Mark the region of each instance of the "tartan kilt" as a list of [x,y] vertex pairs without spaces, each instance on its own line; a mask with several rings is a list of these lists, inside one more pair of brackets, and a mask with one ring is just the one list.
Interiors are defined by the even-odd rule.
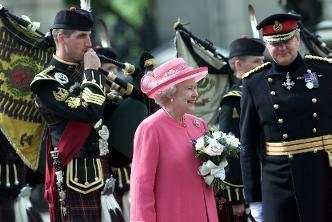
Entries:
[[225,198],[223,197],[222,192],[218,191],[216,195],[216,202],[217,206],[218,220],[222,222],[246,222],[247,220],[245,215],[241,216],[237,216],[233,215],[232,205],[228,202],[227,202]]
[[328,194],[328,209],[331,209],[328,212],[328,218],[331,218],[327,220],[330,221],[332,221],[332,209],[331,211],[332,207],[332,167],[330,167],[330,179],[329,177],[330,183],[329,190],[327,196]]
[[[101,192],[103,187],[92,192],[87,194],[83,194],[69,188],[65,186],[66,196],[65,202],[67,213],[65,219],[66,222],[92,222],[101,221]],[[101,162],[103,171],[104,180],[110,176],[110,170],[108,162],[106,158],[105,159],[101,158]],[[60,213],[58,206],[56,215]]]
[[1,192],[0,195],[0,222],[13,222],[15,221],[14,206],[14,202],[17,196],[18,195],[12,195],[7,193],[7,196]]
[[67,215],[65,221],[72,222],[84,222],[90,222],[101,221],[101,189],[99,189],[88,194],[82,194],[70,189],[66,189],[66,199],[65,204],[66,202]]

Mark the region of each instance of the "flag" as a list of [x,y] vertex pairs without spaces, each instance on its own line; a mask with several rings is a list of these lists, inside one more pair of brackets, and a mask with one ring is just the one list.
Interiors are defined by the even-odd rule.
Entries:
[[36,170],[38,166],[42,138],[45,127],[44,122],[34,105],[32,92],[30,90],[30,83],[36,74],[42,71],[50,59],[54,50],[53,42],[47,40],[44,36],[35,31],[35,23],[32,23],[28,18],[22,19],[10,13],[3,7],[0,10],[0,110],[0,129],[25,164],[32,169]]
[[187,64],[193,67],[197,67],[208,66],[208,76],[198,83],[198,97],[196,101],[196,108],[193,112],[193,114],[202,118],[207,124],[215,124],[219,112],[218,111],[222,97],[228,87],[231,80],[232,71],[230,70],[227,59],[219,53],[214,53],[202,46],[191,33],[177,29],[175,36],[175,40],[177,53],[177,57],[183,57]]

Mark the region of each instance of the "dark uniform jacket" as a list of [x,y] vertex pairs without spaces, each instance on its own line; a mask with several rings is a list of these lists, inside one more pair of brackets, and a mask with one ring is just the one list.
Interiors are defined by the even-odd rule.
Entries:
[[[311,57],[303,59],[299,54],[295,61],[287,66],[280,66],[273,62],[272,64],[266,63],[250,72],[243,80],[243,92],[241,100],[241,115],[240,125],[242,150],[241,151],[241,162],[246,202],[258,202],[263,201],[264,221],[291,222],[302,221],[300,222],[326,221],[327,189],[329,181],[329,164],[327,150],[329,144],[325,144],[320,136],[332,134],[332,74],[332,67],[329,60],[318,57]],[[311,152],[307,152],[290,155],[266,155],[266,147],[259,144],[288,142],[296,140],[296,145],[301,146],[303,143],[303,150],[308,144],[302,140],[316,137],[323,144]],[[259,155],[262,161],[262,175],[259,163]]]
[[[240,103],[242,87],[242,80],[236,80],[232,88],[223,96],[220,107],[219,125],[219,129],[225,133],[232,133],[235,137],[240,138],[239,122],[240,118]],[[239,157],[231,157],[227,159],[228,163],[226,173],[226,177],[224,181],[227,185],[225,190],[223,190],[223,195],[226,199],[226,200],[232,204],[243,203],[244,200],[243,195],[243,186],[241,172],[240,162]]]
[[[65,62],[54,55],[53,58],[47,68],[36,76],[31,84],[31,90],[37,95],[36,99],[36,103],[41,114],[46,121],[51,138],[52,147],[56,147],[69,120],[90,123],[93,125],[103,118],[103,114],[105,102],[105,77],[96,70],[85,70],[82,76],[83,70],[79,64]],[[104,172],[100,165],[104,158],[100,158],[99,151],[99,142],[101,137],[93,126],[84,145],[71,163],[67,167],[67,177],[66,184],[76,191],[82,193],[91,192],[103,186],[102,178],[108,176],[108,172]]]

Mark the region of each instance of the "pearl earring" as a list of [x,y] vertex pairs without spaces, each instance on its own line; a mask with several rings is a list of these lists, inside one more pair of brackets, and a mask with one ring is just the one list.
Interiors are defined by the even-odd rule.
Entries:
[[174,100],[175,99],[171,98],[170,101],[173,102]]

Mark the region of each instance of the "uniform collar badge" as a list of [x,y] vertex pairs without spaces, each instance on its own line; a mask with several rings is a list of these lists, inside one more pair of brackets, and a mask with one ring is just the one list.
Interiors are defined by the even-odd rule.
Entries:
[[310,69],[307,69],[307,73],[303,75],[306,85],[307,88],[309,89],[318,88],[319,86],[318,78],[316,73],[311,71]]
[[199,120],[198,119],[194,119],[194,125],[199,128],[200,126]]
[[286,89],[291,90],[291,89],[295,84],[295,82],[291,80],[289,73],[290,72],[287,72],[286,77],[286,81],[282,84]]
[[54,78],[57,79],[55,80],[62,84],[67,84],[69,81],[68,77],[64,74],[59,72],[57,72],[54,74]]

